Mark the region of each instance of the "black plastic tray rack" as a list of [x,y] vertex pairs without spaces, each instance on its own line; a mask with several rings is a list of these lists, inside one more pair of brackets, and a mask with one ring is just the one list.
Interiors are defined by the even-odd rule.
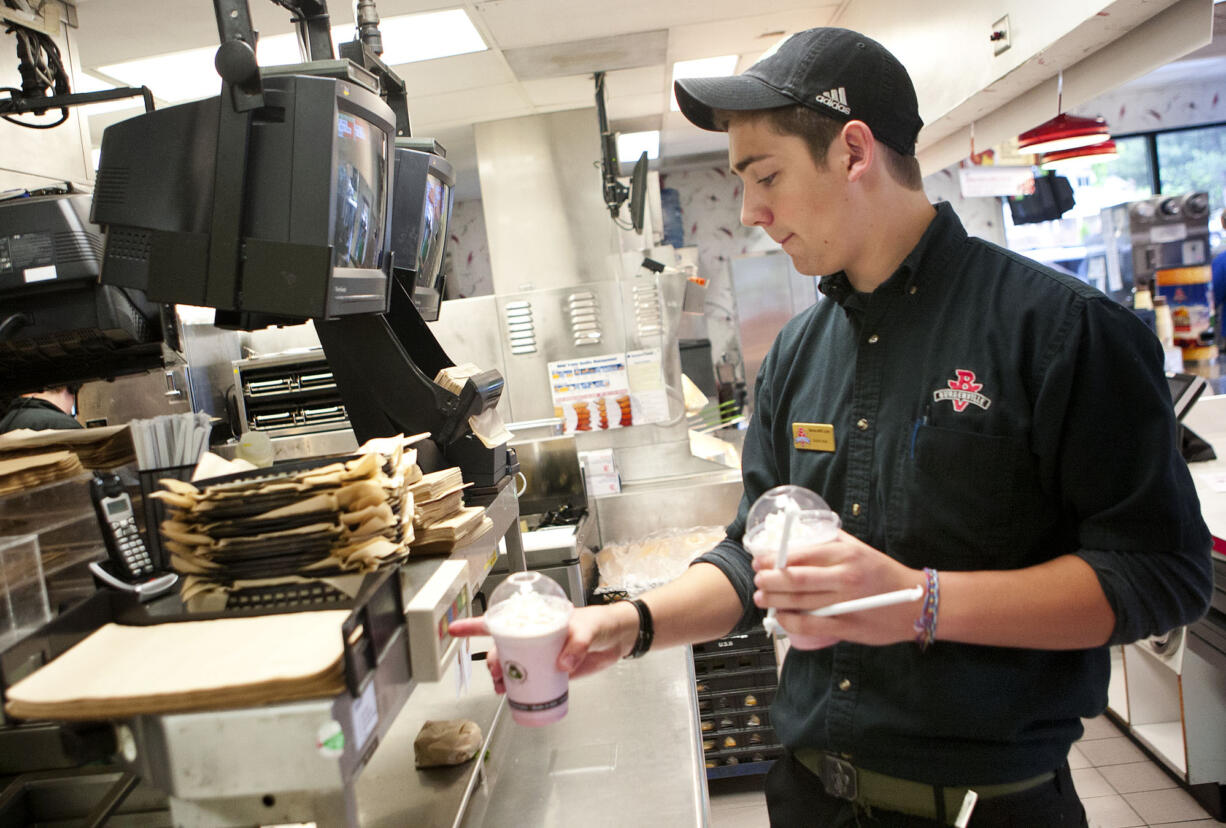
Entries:
[[747,633],[695,645],[693,651],[700,731],[707,779],[766,773],[783,750],[771,724],[770,708],[777,688],[777,669],[773,640],[760,627]]

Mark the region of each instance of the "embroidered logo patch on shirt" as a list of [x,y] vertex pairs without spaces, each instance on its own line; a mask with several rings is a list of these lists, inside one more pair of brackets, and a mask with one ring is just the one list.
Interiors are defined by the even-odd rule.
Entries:
[[988,397],[978,392],[983,388],[983,384],[976,381],[976,376],[973,371],[961,369],[955,369],[956,379],[948,380],[948,388],[934,391],[933,396],[934,402],[949,401],[953,404],[954,412],[963,412],[969,403],[975,405],[986,411],[992,402]]
[[835,451],[834,427],[830,424],[806,423],[792,423],[793,443],[795,448],[801,450],[822,451],[831,452]]

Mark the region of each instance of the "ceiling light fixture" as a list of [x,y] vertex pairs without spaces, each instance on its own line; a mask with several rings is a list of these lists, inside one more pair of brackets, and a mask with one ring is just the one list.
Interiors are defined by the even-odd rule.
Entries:
[[1112,140],[1108,140],[1093,145],[1053,152],[1044,153],[1040,160],[1040,165],[1045,168],[1060,169],[1113,159],[1118,157],[1117,143]]
[[1063,76],[1061,71],[1058,77],[1058,95],[1057,116],[1032,129],[1018,135],[1018,147],[1023,153],[1040,154],[1060,152],[1099,144],[1110,139],[1109,129],[1104,118],[1088,118],[1061,113]]
[[643,151],[647,151],[649,161],[658,158],[659,153],[660,131],[656,130],[626,133],[619,133],[617,137],[617,149],[619,161],[632,163],[638,159]]
[[[383,18],[379,23],[384,49],[381,59],[390,66],[487,50],[487,46],[463,9],[448,10]],[[212,63],[218,47],[208,46],[98,67],[98,72],[129,86],[148,85],[159,100],[176,103],[217,95],[222,85]],[[262,66],[291,64],[301,62],[297,35],[291,33],[258,38],[257,61]],[[353,39],[354,24],[333,26],[331,31],[333,42],[337,44]]]

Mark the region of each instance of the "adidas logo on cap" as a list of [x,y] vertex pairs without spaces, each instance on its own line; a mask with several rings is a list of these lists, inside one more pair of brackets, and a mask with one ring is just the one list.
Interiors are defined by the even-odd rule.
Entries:
[[848,107],[844,87],[838,87],[817,95],[815,99],[816,101],[844,114],[851,114],[850,108]]

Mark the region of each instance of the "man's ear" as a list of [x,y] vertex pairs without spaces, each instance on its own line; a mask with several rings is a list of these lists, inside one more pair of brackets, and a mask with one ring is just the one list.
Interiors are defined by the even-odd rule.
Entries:
[[840,140],[844,147],[847,154],[845,160],[846,166],[845,170],[849,181],[854,181],[860,178],[871,166],[875,157],[875,141],[871,130],[863,121],[853,120],[845,124],[840,134]]

